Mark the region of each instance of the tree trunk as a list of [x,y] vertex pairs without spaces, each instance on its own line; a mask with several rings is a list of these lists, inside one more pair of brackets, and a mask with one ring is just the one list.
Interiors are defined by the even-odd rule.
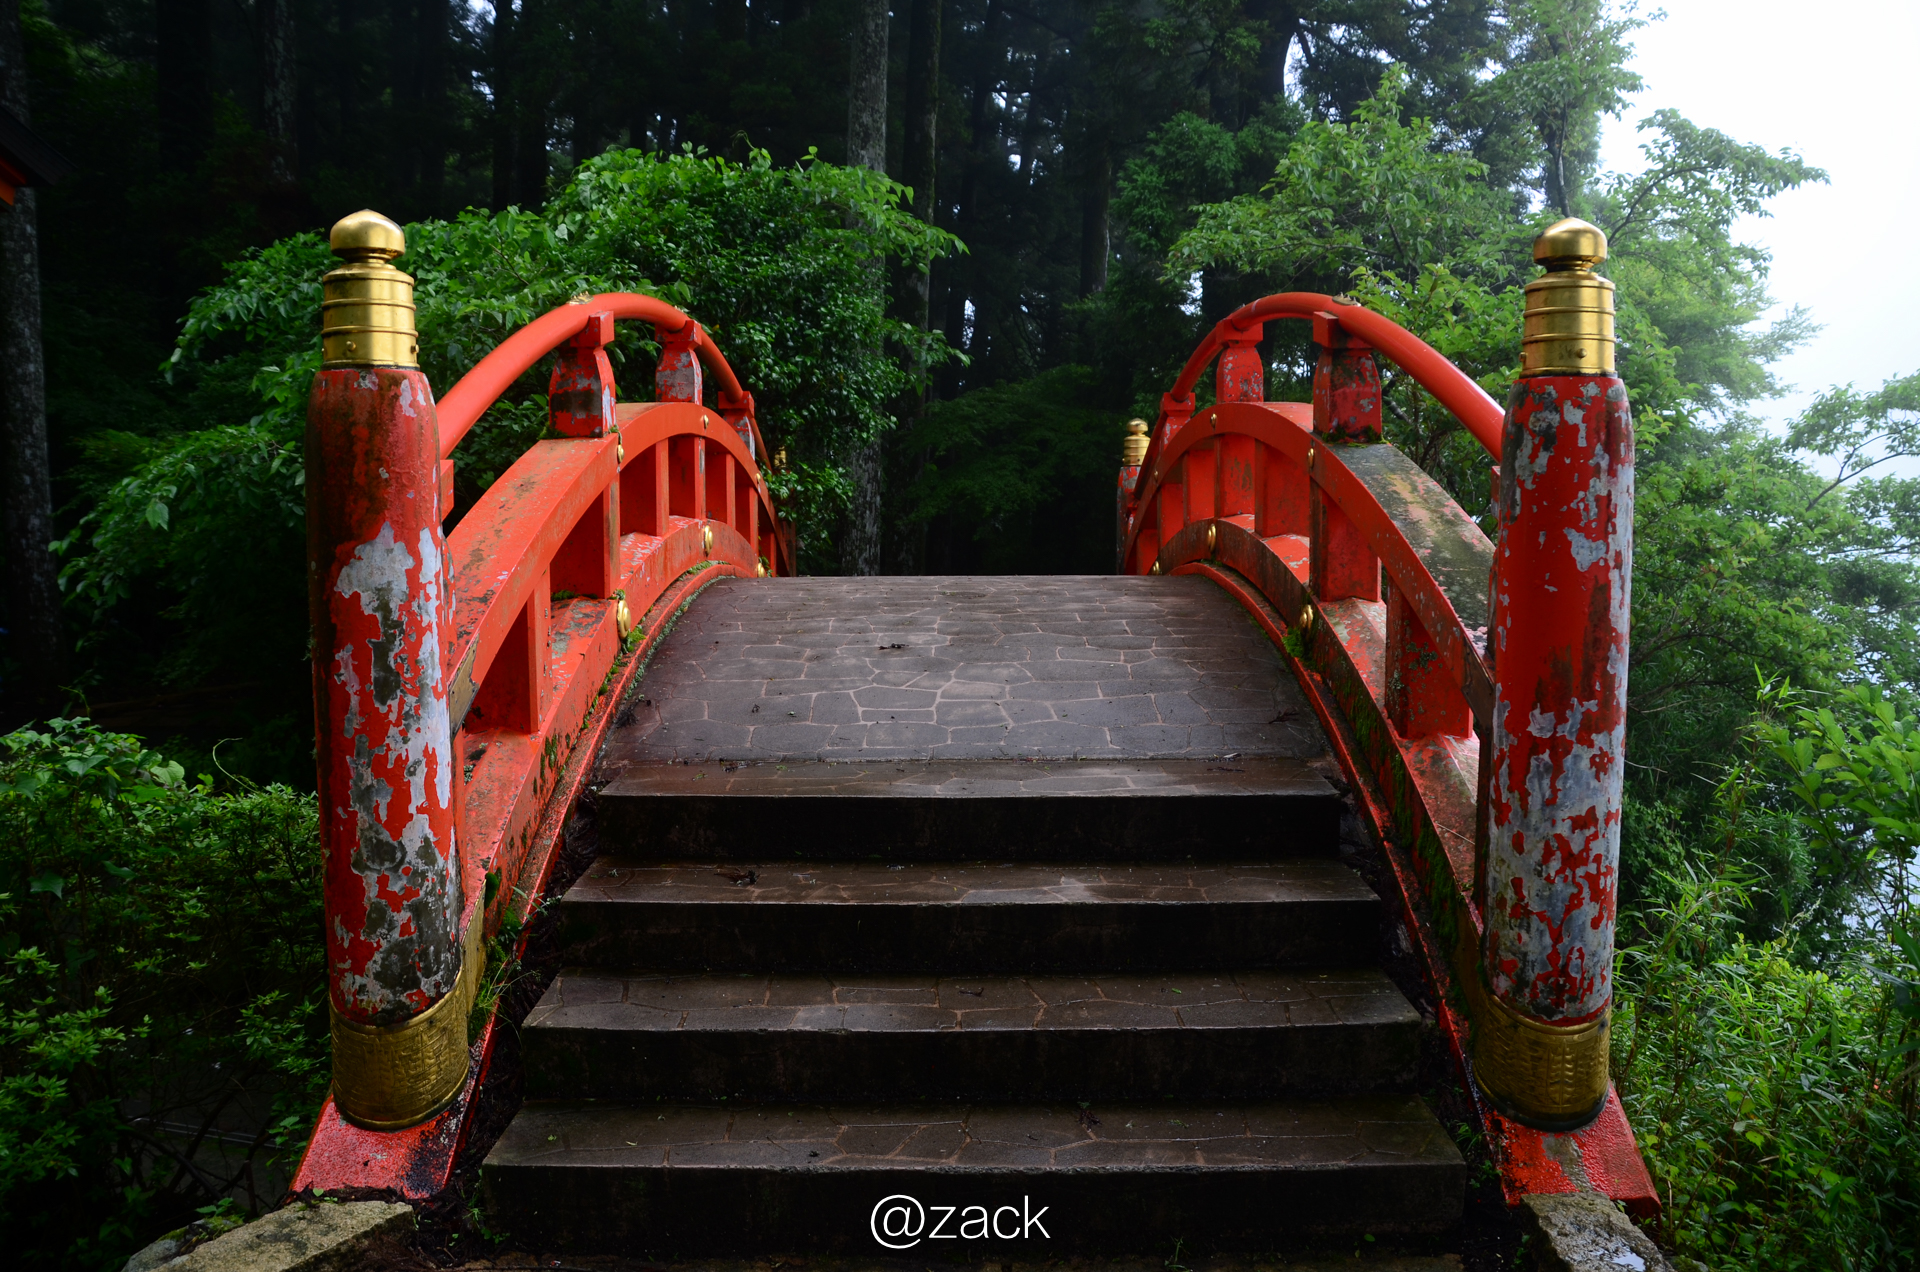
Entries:
[[[927,224],[935,224],[937,161],[937,120],[942,14],[945,0],[914,0],[906,79],[904,181],[913,189],[913,214]],[[925,330],[929,322],[929,275],[912,270],[905,281],[904,307],[908,318]]]
[[884,173],[886,166],[886,141],[889,13],[887,0],[857,0],[852,34],[848,99],[849,103],[846,164]]
[[[888,0],[859,0],[852,34],[848,99],[847,164],[885,172],[888,62]],[[842,574],[869,576],[879,574],[881,557],[882,446],[877,438],[855,447],[847,458],[853,494],[839,542]],[[884,280],[877,263],[870,283],[876,294],[884,296]]]
[[340,132],[336,145],[336,158],[344,159],[354,155],[357,147],[359,70],[361,65],[361,46],[358,36],[359,11],[356,0],[339,0],[337,12],[337,31],[333,57],[335,88],[338,105]]
[[451,106],[447,97],[447,69],[450,38],[448,0],[417,0],[416,99],[422,108],[415,140],[418,148],[419,202],[422,215],[442,216],[447,150],[445,116]]
[[262,121],[269,145],[268,176],[270,186],[281,190],[292,186],[298,178],[298,143],[297,114],[298,84],[294,0],[261,0],[260,16],[261,30]]
[[[12,634],[11,651],[20,672],[8,689],[8,713],[17,720],[43,714],[52,708],[63,670],[58,581],[50,546],[53,536],[36,210],[36,190],[21,188],[11,211],[0,210],[0,373],[4,373],[8,622]],[[25,123],[29,118],[19,0],[0,0],[0,103]]]
[[157,95],[162,164],[175,172],[194,169],[203,153],[210,126],[210,105],[208,74],[212,61],[212,37],[208,0],[158,0],[155,7],[156,25]]
[[496,211],[506,208],[514,199],[514,114],[513,103],[515,83],[512,67],[514,14],[512,0],[493,0],[494,18],[491,36],[489,84],[492,107],[492,206]]
[[[905,83],[903,180],[912,190],[912,214],[929,225],[936,223],[937,123],[941,30],[945,0],[913,0]],[[886,532],[888,572],[914,575],[924,571],[927,525],[894,515]],[[896,313],[924,331],[930,327],[931,270],[908,266],[899,272],[895,298]],[[924,445],[904,454],[892,446],[886,468],[909,489],[925,471],[928,455]],[[924,414],[928,390],[918,387],[902,402],[902,419],[918,421]],[[926,376],[925,361],[916,356],[908,367],[920,380]]]
[[515,169],[518,203],[524,208],[537,209],[545,203],[549,174],[548,135],[549,78],[539,60],[539,44],[546,33],[547,13],[539,0],[521,0],[516,32],[514,66],[516,149]]
[[1109,214],[1112,181],[1110,153],[1106,136],[1101,133],[1088,139],[1095,151],[1089,163],[1088,184],[1083,196],[1083,214],[1079,295],[1083,298],[1105,290],[1111,253]]

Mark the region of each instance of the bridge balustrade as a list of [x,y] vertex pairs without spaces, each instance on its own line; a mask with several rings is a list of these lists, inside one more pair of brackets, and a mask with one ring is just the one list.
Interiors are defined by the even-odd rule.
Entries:
[[[1412,333],[1343,298],[1292,292],[1245,305],[1214,328],[1122,456],[1116,546],[1123,573],[1203,573],[1237,598],[1286,652],[1385,852],[1448,1041],[1475,1084],[1509,1193],[1569,1190],[1572,1175],[1634,1205],[1656,1204],[1606,1069],[1624,718],[1633,458],[1625,391],[1614,371],[1610,283],[1593,273],[1606,248],[1594,227],[1563,221],[1535,245],[1547,273],[1529,286],[1521,376],[1505,409]],[[362,212],[335,226],[331,243],[346,263],[326,276],[325,360],[313,391],[307,452],[316,710],[335,1085],[294,1187],[386,1186],[420,1199],[445,1187],[493,1052],[492,1014],[468,1037],[489,936],[542,895],[567,816],[618,696],[642,663],[630,653],[714,576],[792,573],[794,548],[766,484],[753,401],[700,325],[654,297],[602,293],[552,311],[509,338],[437,403],[418,366],[410,278],[390,264],[406,247],[394,223]],[[1453,413],[1497,462],[1497,542],[1384,436],[1378,355],[1387,356]],[[550,353],[550,439],[533,444],[445,536],[457,443],[500,395]],[[1277,320],[1309,321],[1318,350],[1311,403],[1266,402],[1260,340]],[[654,403],[618,404],[606,349],[620,320],[650,323],[660,346]],[[1213,367],[1214,403],[1200,409],[1194,390]]]
[[[1165,396],[1152,428],[1136,420],[1123,455],[1117,493],[1119,569],[1133,574],[1202,573],[1232,592],[1288,653],[1387,853],[1451,1048],[1474,1080],[1510,1193],[1567,1187],[1539,1132],[1577,1131],[1596,1179],[1612,1172],[1616,1196],[1655,1205],[1607,1071],[1624,727],[1632,512],[1632,440],[1624,387],[1614,371],[1611,283],[1592,272],[1607,250],[1597,228],[1566,220],[1542,235],[1534,250],[1547,272],[1528,286],[1521,376],[1505,409],[1413,333],[1342,297],[1286,292],[1247,304],[1215,325]],[[1495,461],[1497,543],[1414,461],[1383,439],[1379,356],[1386,356],[1452,413]],[[1317,351],[1311,403],[1266,402],[1259,342],[1274,320],[1309,321]],[[1197,409],[1195,390],[1212,365],[1214,404]]]
[[[324,363],[313,390],[307,450],[316,715],[333,1035],[333,1088],[294,1188],[388,1182],[423,1197],[444,1185],[492,1050],[492,1018],[470,1039],[469,1018],[487,959],[484,943],[542,894],[569,808],[582,785],[608,711],[642,660],[621,660],[715,577],[792,574],[794,551],[759,463],[767,453],[748,394],[708,334],[680,310],[653,297],[615,292],[581,298],[528,324],[481,361],[437,404],[417,362],[411,278],[390,264],[406,247],[398,225],[367,211],[336,224],[330,243],[346,263],[326,276]],[[443,536],[453,504],[454,450],[476,421],[524,374],[553,352],[548,418],[556,437],[534,443]],[[650,324],[661,347],[653,403],[618,403],[607,348],[621,319]]]

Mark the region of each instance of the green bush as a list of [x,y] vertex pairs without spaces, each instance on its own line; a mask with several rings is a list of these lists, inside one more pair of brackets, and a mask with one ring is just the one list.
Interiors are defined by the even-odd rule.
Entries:
[[1659,1234],[1667,1246],[1719,1269],[1908,1269],[1920,1258],[1920,1122],[1916,1122],[1914,951],[1888,943],[1873,953],[1875,961],[1827,972],[1796,964],[1789,938],[1751,945],[1735,930],[1749,901],[1738,879],[1670,879],[1676,900],[1640,917],[1653,934],[1650,943],[1624,952],[1614,1034],[1615,1080],[1666,1209]]
[[[1731,765],[1715,796],[1723,849],[1713,869],[1670,871],[1646,907],[1625,916],[1614,1040],[1616,1082],[1664,1201],[1663,1235],[1672,1247],[1720,1269],[1905,1269],[1920,1259],[1920,947],[1914,933],[1912,870],[1920,830],[1920,727],[1868,686],[1813,699],[1776,683],[1761,688],[1751,754]],[[1756,914],[1776,936],[1752,942]],[[1781,863],[1763,872],[1752,866],[1772,853]]]
[[57,718],[42,732],[23,730],[0,738],[0,1224],[23,1267],[115,1268],[139,1244],[253,1187],[253,1168],[302,1145],[327,1082],[319,853],[315,800],[280,786],[219,792],[128,736]]

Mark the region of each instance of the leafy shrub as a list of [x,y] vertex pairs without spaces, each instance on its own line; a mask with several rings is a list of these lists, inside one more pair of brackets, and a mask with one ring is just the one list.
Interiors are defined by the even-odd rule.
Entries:
[[[1751,754],[1731,766],[1716,795],[1724,852],[1712,873],[1681,867],[1622,925],[1638,938],[1622,946],[1614,1039],[1616,1081],[1666,1205],[1663,1234],[1673,1247],[1721,1269],[1909,1268],[1920,1256],[1920,942],[1915,939],[1911,874],[1920,828],[1920,728],[1871,687],[1848,688],[1817,701],[1782,684],[1764,684]],[[1747,864],[1765,859],[1771,845],[1782,861],[1762,875]],[[1750,941],[1756,913],[1777,936]]]
[[1735,929],[1748,900],[1738,878],[1671,879],[1673,901],[1641,916],[1655,939],[1623,953],[1614,1038],[1615,1080],[1665,1205],[1660,1236],[1669,1247],[1719,1269],[1906,1269],[1920,1259],[1920,1122],[1916,1122],[1915,1017],[1911,989],[1918,951],[1888,942],[1874,952],[1875,962],[1825,973],[1795,963],[1790,938],[1750,945]]
[[0,1226],[26,1267],[117,1268],[134,1247],[255,1185],[254,1167],[299,1148],[325,1089],[327,1052],[317,824],[314,800],[279,786],[221,793],[126,735],[104,732],[81,720],[56,720],[43,732],[24,730],[0,738]]
[[[803,560],[830,569],[835,522],[848,497],[847,457],[893,423],[886,408],[950,356],[941,337],[886,316],[878,266],[889,260],[918,269],[959,242],[915,219],[903,204],[905,189],[876,173],[810,161],[779,168],[758,151],[745,161],[615,150],[584,164],[543,211],[479,212],[406,226],[408,251],[398,264],[416,277],[421,366],[441,394],[523,324],[583,293],[647,291],[682,307],[709,330],[755,401],[765,440],[789,460],[769,481],[798,530]],[[96,431],[85,440],[76,523],[61,543],[63,587],[93,667],[76,681],[89,691],[109,676],[135,685],[204,683],[211,676],[261,689],[279,759],[249,771],[304,781],[307,700],[303,449],[308,392],[320,361],[321,277],[335,262],[321,233],[301,233],[249,254],[192,303],[166,373],[192,427],[172,432]],[[470,432],[455,455],[457,508],[468,508],[545,430],[549,358],[522,377]],[[657,347],[644,326],[627,323],[609,351],[624,400],[651,400]]]

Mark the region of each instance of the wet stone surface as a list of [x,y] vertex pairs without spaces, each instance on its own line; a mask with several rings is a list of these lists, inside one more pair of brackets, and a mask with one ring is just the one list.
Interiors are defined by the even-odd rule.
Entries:
[[1084,1169],[1268,1164],[1357,1163],[1368,1161],[1458,1163],[1458,1155],[1439,1123],[1415,1096],[1386,1095],[1266,1103],[1200,1104],[1023,1105],[823,1106],[673,1106],[662,1109],[562,1103],[531,1105],[494,1150],[502,1165],[591,1156],[606,1164],[681,1166],[731,1164],[804,1170],[911,1164],[996,1170],[1012,1167]]
[[641,699],[610,735],[607,759],[626,764],[708,759],[793,760],[1072,758],[1250,756],[1311,758],[1325,750],[1310,709],[1270,641],[1229,596],[1203,578],[1031,577],[721,580],[681,617],[640,684]]
[[1375,895],[1349,868],[1335,861],[1306,858],[1258,864],[814,862],[800,865],[760,862],[655,864],[628,856],[598,860],[558,906],[562,937],[574,963],[653,970],[1002,973],[1046,969],[1058,972],[1166,971],[1363,965],[1371,960],[1381,907]]
[[1394,1090],[1411,1077],[1417,1056],[1421,1020],[1397,989],[1378,971],[986,976],[872,975],[633,975],[585,970],[563,973],[525,1024],[530,1094],[536,1098],[695,1099],[737,1095],[766,1099],[922,1099],[930,1092],[963,1099],[1133,1099],[1143,1093],[1193,1098]]
[[1375,902],[1374,894],[1350,869],[1334,861],[1308,859],[1257,864],[1059,863],[903,863],[833,862],[745,871],[704,864],[654,864],[620,856],[598,859],[568,893],[562,906],[596,902],[675,902],[714,905],[961,905],[1054,904],[1067,906],[1223,902],[1283,903],[1296,901]]
[[1113,1031],[1418,1023],[1418,1015],[1382,972],[1366,970],[1331,972],[1260,971],[1218,975],[973,977],[865,976],[622,975],[584,970],[563,972],[525,1023],[527,1029],[556,1028],[684,1031],[797,1030],[908,1032],[964,1030]]

